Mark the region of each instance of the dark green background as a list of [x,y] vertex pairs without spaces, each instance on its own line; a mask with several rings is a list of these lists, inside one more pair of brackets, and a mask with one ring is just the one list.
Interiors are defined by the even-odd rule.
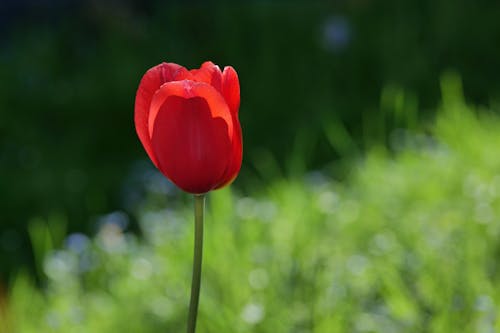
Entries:
[[[299,175],[309,170],[328,167],[340,178],[349,168],[349,161],[366,147],[388,141],[394,128],[408,126],[424,126],[438,100],[440,74],[453,69],[462,75],[466,99],[480,104],[497,104],[500,99],[500,3],[492,1],[400,0],[380,1],[360,0],[321,2],[309,1],[187,2],[139,1],[21,1],[5,0],[0,6],[0,277],[31,263],[32,257],[26,227],[36,217],[67,224],[67,230],[92,233],[100,215],[119,210],[133,212],[143,193],[146,175],[151,175],[152,167],[136,136],[133,121],[134,96],[139,80],[147,69],[163,61],[175,62],[192,68],[209,59],[222,66],[231,65],[238,71],[241,84],[240,118],[244,135],[244,163],[241,175],[234,185],[240,191],[264,185],[268,178]],[[396,116],[380,104],[386,87],[404,92],[405,99],[420,112]],[[173,193],[168,184],[159,181],[166,194]],[[339,135],[327,136],[324,129],[333,129]]]

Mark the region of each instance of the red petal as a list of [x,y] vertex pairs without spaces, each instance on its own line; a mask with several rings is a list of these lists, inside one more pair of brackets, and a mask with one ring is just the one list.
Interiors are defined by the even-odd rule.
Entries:
[[179,69],[175,74],[174,79],[173,81],[192,80],[194,80],[194,76],[190,71],[183,67],[184,68]]
[[158,166],[157,160],[153,153],[148,128],[148,122],[150,106],[153,96],[162,84],[173,80],[176,72],[183,68],[182,66],[172,63],[163,63],[148,70],[142,78],[136,94],[134,120],[137,134],[147,153],[155,166]]
[[232,139],[234,132],[234,126],[230,111],[222,96],[211,86],[205,83],[186,80],[165,83],[155,95],[152,100],[149,118],[149,129],[154,153],[158,160],[159,169],[180,188],[191,193],[204,193],[210,191],[220,184],[222,177],[226,174],[232,160]]
[[238,77],[236,71],[230,66],[226,66],[222,75],[222,93],[231,111],[232,116],[235,129],[232,144],[232,158],[228,168],[223,178],[223,181],[217,187],[218,189],[230,184],[236,177],[240,170],[242,162],[242,134],[240,124],[238,118],[238,114],[240,102],[240,89]]
[[190,71],[193,76],[193,80],[200,82],[204,82],[209,84],[215,88],[219,92],[223,92],[221,91],[222,79],[222,73],[219,67],[213,63],[209,61],[203,63],[200,69],[194,69]]
[[234,126],[235,130],[232,142],[232,149],[231,160],[225,174],[222,178],[222,182],[214,189],[218,189],[226,186],[233,182],[240,170],[242,163],[242,154],[243,150],[242,143],[242,133],[240,125],[238,120],[236,118],[236,122],[234,122]]
[[232,113],[232,114],[237,115],[239,110],[240,102],[240,89],[239,80],[236,72],[232,66],[226,66],[222,74],[222,94]]

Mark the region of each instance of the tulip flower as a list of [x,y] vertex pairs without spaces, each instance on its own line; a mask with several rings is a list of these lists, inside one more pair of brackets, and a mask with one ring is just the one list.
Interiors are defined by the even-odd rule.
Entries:
[[223,71],[216,65],[211,62],[206,62],[198,69],[188,70],[182,66],[172,63],[163,63],[148,70],[143,77],[139,85],[136,96],[134,121],[138,136],[153,164],[169,179],[181,189],[195,195],[195,240],[191,294],[187,326],[187,333],[195,333],[200,289],[203,240],[203,226],[205,193],[228,185],[235,179],[240,169],[242,160],[242,135],[238,117],[240,98],[239,80],[235,70],[230,66],[225,67]]
[[152,162],[164,175],[180,188],[189,193],[200,194],[226,186],[234,180],[240,169],[242,158],[242,136],[238,116],[240,100],[239,83],[235,70],[230,66],[225,67],[223,72],[213,62],[205,62],[200,69],[189,70],[179,65],[171,63],[163,63],[148,70],[140,82],[135,101],[135,123],[137,134]]

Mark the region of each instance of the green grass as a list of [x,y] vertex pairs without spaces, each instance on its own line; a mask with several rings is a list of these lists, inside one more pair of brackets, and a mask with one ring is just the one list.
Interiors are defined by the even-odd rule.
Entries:
[[[461,96],[459,81],[450,76],[443,81],[443,104],[430,134],[401,132],[395,152],[379,146],[353,165],[349,179],[339,184],[324,173],[314,172],[294,180],[276,179],[261,192],[244,197],[227,189],[211,193],[208,200],[202,287],[198,325],[198,332],[270,332],[318,332],[500,332],[498,320],[500,297],[500,153],[500,119],[486,111],[467,106]],[[48,252],[43,267],[48,275],[46,289],[39,291],[27,276],[20,274],[13,282],[9,300],[9,333],[51,332],[56,333],[89,332],[118,333],[181,332],[185,330],[191,271],[193,228],[191,206],[159,209],[147,202],[137,213],[142,226],[143,236],[124,233],[114,224],[106,224],[81,252],[66,248]]]

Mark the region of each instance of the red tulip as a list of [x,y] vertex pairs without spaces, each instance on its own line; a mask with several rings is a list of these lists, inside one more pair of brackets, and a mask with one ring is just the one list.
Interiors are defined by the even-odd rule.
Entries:
[[166,177],[186,192],[201,194],[230,184],[236,177],[240,169],[242,160],[242,136],[238,116],[240,100],[240,92],[238,76],[234,69],[230,66],[225,67],[222,73],[219,67],[211,62],[206,62],[198,69],[188,70],[182,66],[172,63],[163,63],[148,70],[142,79],[137,91],[135,103],[135,127],[140,140],[153,163]]

